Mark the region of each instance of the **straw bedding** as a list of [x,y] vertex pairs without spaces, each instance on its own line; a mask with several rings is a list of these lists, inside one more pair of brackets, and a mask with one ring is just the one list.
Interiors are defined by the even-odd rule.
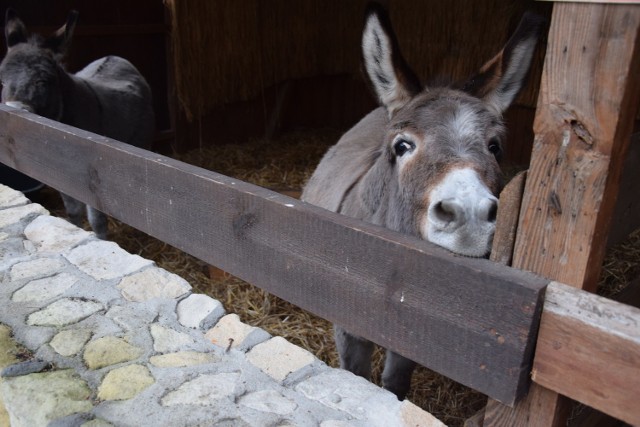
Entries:
[[[244,322],[263,328],[272,334],[284,337],[293,343],[307,349],[331,366],[338,366],[331,324],[251,285],[231,276],[223,274],[210,277],[209,268],[205,263],[145,234],[117,221],[110,220],[111,238],[128,251],[153,260],[161,267],[177,274],[189,281],[197,292],[208,294],[222,302],[229,313],[237,313]],[[181,160],[269,188],[299,190],[312,172],[323,153],[340,137],[336,131],[293,132],[273,141],[256,139],[247,143],[217,146],[180,155]],[[408,399],[436,416],[448,425],[457,426],[484,406],[486,397],[424,368],[419,368],[414,376],[413,385]],[[626,241],[610,250],[605,260],[601,281],[601,294],[613,295],[640,274],[640,230],[636,230]],[[59,216],[65,216],[59,198],[53,190],[47,189],[36,199]],[[374,381],[378,382],[382,365],[382,350],[375,353]]]

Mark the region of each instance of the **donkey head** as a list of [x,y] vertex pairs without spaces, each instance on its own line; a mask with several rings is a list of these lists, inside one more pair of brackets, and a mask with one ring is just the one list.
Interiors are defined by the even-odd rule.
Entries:
[[13,9],[8,9],[6,13],[5,28],[5,35],[7,46],[7,53],[0,66],[0,80],[2,84],[2,102],[10,106],[25,109],[34,113],[56,120],[60,120],[62,113],[62,96],[60,84],[61,74],[65,72],[59,63],[68,48],[77,19],[78,13],[74,11],[70,12],[66,23],[51,36],[44,38],[37,35],[29,36],[23,23]]
[[448,87],[423,87],[403,58],[386,12],[378,4],[371,4],[367,12],[362,42],[364,66],[371,84],[380,102],[387,109],[389,120],[379,158],[366,179],[382,181],[384,185],[364,185],[371,191],[385,191],[394,207],[381,208],[370,206],[386,198],[381,194],[366,195],[371,210],[385,210],[385,222],[390,228],[413,234],[462,255],[479,257],[487,255],[490,250],[494,232],[499,192],[503,186],[499,163],[505,131],[502,116],[521,88],[529,68],[541,26],[540,18],[527,15],[501,52],[481,68],[480,72],[459,89]]

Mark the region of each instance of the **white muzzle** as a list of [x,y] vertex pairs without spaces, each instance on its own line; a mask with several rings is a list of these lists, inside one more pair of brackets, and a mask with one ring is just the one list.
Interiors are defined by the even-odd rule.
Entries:
[[498,200],[482,181],[474,170],[467,168],[452,170],[431,192],[429,208],[421,226],[422,237],[431,242],[464,256],[479,257],[485,256],[490,252],[494,234]]

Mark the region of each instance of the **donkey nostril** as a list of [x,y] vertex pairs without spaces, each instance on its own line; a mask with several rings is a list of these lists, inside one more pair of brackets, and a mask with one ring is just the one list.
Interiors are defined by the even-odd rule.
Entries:
[[489,209],[489,218],[486,218],[490,221],[488,222],[496,222],[496,218],[498,215],[498,204],[495,202],[493,202],[493,203]]
[[497,216],[498,204],[495,199],[486,199],[482,201],[481,206],[480,217],[488,222],[492,223],[496,221]]
[[458,215],[459,205],[452,199],[445,199],[435,204],[432,211],[437,219],[445,223],[449,223],[455,221]]

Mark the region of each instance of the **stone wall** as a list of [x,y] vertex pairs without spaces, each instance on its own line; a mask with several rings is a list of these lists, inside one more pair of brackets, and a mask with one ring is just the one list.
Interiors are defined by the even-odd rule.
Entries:
[[437,419],[407,401],[400,402],[390,393],[345,371],[329,367],[307,351],[261,329],[242,323],[236,314],[226,314],[221,303],[205,295],[191,293],[191,286],[183,279],[155,266],[152,261],[125,252],[115,243],[101,240],[61,219],[50,216],[42,206],[31,203],[22,194],[0,184],[0,396],[0,426],[241,426],[307,426],[340,427],[443,426]]

